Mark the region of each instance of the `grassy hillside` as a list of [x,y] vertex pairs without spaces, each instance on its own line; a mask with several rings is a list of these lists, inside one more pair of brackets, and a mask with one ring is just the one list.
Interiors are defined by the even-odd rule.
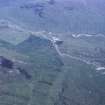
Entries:
[[105,87],[104,83],[105,79],[105,26],[105,11],[104,13],[105,4],[104,6],[105,1],[103,0],[40,0],[0,0],[0,105],[105,105]]
[[[39,37],[31,36],[28,39],[18,45],[10,47],[8,47],[6,43],[2,43],[3,45],[4,46],[0,46],[0,56],[2,56],[12,61],[13,63],[13,67],[11,68],[6,67],[6,65],[4,66],[1,65],[2,63],[0,65],[0,85],[1,83],[0,90],[0,104],[5,105],[14,105],[12,104],[19,105],[27,105],[31,104],[31,105],[35,104],[42,105],[41,103],[43,103],[43,105],[49,105],[48,102],[52,103],[52,97],[49,97],[50,92],[49,92],[56,80],[57,76],[62,70],[63,62],[62,62],[60,57],[56,51],[50,40],[47,40]],[[53,96],[54,98],[56,97],[54,96]],[[33,45],[33,50],[32,48]],[[38,45],[39,43],[39,47]],[[50,47],[49,45],[50,43]]]

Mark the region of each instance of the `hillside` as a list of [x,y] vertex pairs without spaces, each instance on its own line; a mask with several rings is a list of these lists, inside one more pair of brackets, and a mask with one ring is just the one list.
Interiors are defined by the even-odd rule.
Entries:
[[105,77],[105,22],[105,11],[104,13],[105,5],[105,0],[0,0],[0,105],[105,105],[105,83],[104,85]]

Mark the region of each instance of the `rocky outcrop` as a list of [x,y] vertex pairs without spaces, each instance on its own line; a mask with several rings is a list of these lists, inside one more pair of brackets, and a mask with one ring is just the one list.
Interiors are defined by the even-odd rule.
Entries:
[[0,63],[1,67],[8,68],[9,69],[13,69],[13,67],[14,63],[10,60],[2,56],[0,56]]

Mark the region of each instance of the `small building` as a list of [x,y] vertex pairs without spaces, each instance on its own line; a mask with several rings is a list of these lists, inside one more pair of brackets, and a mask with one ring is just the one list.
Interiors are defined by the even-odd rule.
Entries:
[[54,37],[52,38],[54,43],[58,45],[64,44],[63,43],[63,41],[56,37]]
[[0,66],[5,68],[12,69],[13,67],[13,62],[10,60],[2,56],[0,56]]

